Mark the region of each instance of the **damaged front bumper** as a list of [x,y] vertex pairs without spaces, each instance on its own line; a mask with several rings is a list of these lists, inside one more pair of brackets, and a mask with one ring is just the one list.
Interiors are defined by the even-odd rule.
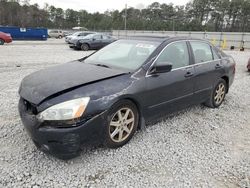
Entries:
[[20,99],[18,107],[19,107],[19,111],[22,122],[26,130],[33,141],[38,148],[46,153],[48,153],[62,159],[69,159],[74,157],[78,155],[82,145],[86,143],[101,142],[103,138],[104,124],[105,110],[104,112],[82,121],[77,123],[77,127],[74,123],[71,127],[68,122],[63,126],[62,122],[60,122],[60,127],[57,127],[56,122],[50,121],[46,121],[42,122],[37,119],[36,115],[33,114],[27,111],[22,99]]

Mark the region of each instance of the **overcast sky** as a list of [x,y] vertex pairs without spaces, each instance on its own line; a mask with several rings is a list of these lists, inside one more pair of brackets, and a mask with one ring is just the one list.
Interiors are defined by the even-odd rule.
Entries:
[[176,5],[185,5],[189,0],[138,0],[30,0],[31,5],[32,4],[37,3],[40,7],[44,7],[44,4],[47,3],[50,5],[54,5],[55,7],[59,7],[65,9],[70,8],[76,10],[78,10],[83,9],[93,13],[98,11],[100,12],[104,12],[104,11],[109,9],[110,10],[116,9],[121,10],[124,8],[126,3],[130,6],[135,7],[140,7],[147,6],[152,3],[158,1],[156,2],[165,3],[171,3],[171,2]]

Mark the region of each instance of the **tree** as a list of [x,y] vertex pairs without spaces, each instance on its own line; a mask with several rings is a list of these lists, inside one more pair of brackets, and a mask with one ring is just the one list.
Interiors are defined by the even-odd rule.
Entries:
[[[240,31],[245,32],[250,31],[250,0],[192,0],[184,6],[176,6],[170,3],[170,4],[155,2],[144,8],[144,6],[139,6],[139,8],[133,8],[131,7],[127,9],[127,29],[134,30],[173,30],[200,31]],[[40,7],[36,4],[30,4],[30,0],[0,0],[0,25],[4,25],[26,27],[42,27],[66,29],[70,29],[77,26],[88,28],[90,30],[99,30],[124,29],[124,20],[125,10],[117,11],[119,10],[107,11],[103,13],[89,13],[85,10],[76,11],[72,9],[63,10],[63,9],[45,4],[43,8]]]

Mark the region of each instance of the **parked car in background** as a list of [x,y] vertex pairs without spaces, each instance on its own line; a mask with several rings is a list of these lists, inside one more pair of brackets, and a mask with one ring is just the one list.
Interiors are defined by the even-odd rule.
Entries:
[[94,32],[89,32],[85,31],[87,32],[83,31],[85,32],[81,31],[80,32],[76,32],[71,35],[66,36],[65,38],[65,42],[70,43],[70,41],[75,39],[79,37],[84,37],[90,34],[94,34]]
[[111,148],[116,148],[122,146],[128,142],[139,128],[145,126],[145,122],[152,121],[168,114],[193,105],[202,103],[211,108],[218,108],[223,102],[235,77],[235,63],[232,57],[227,55],[204,40],[189,38],[172,37],[170,38],[137,38],[126,40],[119,40],[107,46],[91,55],[70,63],[63,64],[36,72],[24,78],[20,84],[19,93],[20,97],[19,106],[19,111],[23,124],[37,147],[43,151],[48,152],[64,159],[73,157],[78,154],[82,145],[88,142],[97,142]]
[[49,30],[48,36],[51,38],[56,38],[60,39],[64,37],[64,35],[63,31],[59,30],[51,30],[50,32]]
[[247,66],[248,71],[250,72],[250,58],[249,58]]
[[2,32],[0,32],[0,45],[4,45],[4,43],[11,43],[12,42],[12,38],[10,34]]
[[73,34],[72,32],[68,31],[63,31],[64,37],[66,37]]
[[115,41],[116,41],[116,39],[108,35],[96,33],[97,34],[91,34],[83,38],[76,41],[73,42],[75,43],[70,44],[70,47],[72,47],[77,50],[81,49],[82,50],[87,51],[91,49],[92,50],[96,50],[100,49],[109,44]]
[[77,43],[78,41],[83,39],[87,36],[92,34],[96,34],[94,33],[87,32],[85,33],[81,33],[81,35],[70,38],[69,42],[67,43],[70,44],[69,47],[72,48],[75,46],[73,45],[71,45]]

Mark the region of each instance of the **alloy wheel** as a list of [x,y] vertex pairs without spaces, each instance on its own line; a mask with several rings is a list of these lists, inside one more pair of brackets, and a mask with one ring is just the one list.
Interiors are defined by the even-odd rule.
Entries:
[[214,100],[214,101],[216,105],[220,105],[224,99],[226,91],[225,85],[222,83],[220,83],[217,87],[215,91]]
[[81,48],[83,51],[88,51],[89,48],[87,44],[83,44],[82,43]]
[[135,124],[135,116],[132,110],[131,109],[126,107],[127,108],[122,108],[117,111],[113,116],[111,119],[109,126],[109,135],[113,142],[119,143],[122,142],[128,138],[132,132],[133,129]]

